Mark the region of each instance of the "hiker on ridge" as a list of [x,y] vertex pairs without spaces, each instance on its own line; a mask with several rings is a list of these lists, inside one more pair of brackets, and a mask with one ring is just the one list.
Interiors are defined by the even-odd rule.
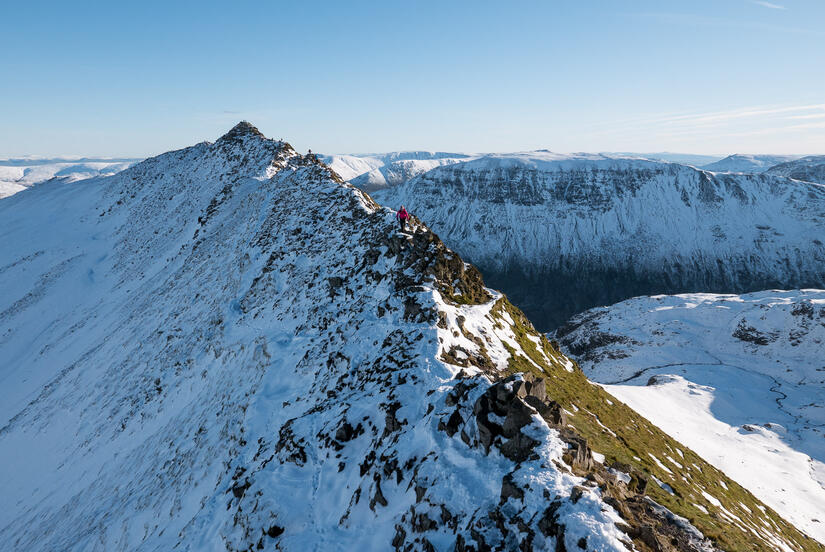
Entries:
[[406,223],[410,218],[410,215],[407,211],[403,205],[402,205],[400,210],[397,213],[396,217],[400,223],[400,228],[401,232],[404,232]]

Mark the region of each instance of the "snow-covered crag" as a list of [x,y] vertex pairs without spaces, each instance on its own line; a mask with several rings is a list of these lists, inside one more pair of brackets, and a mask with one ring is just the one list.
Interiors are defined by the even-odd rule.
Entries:
[[489,284],[503,290],[541,328],[552,329],[579,311],[640,295],[694,291],[741,292],[780,287],[825,287],[825,187],[770,175],[716,174],[681,165],[634,159],[618,159],[595,155],[561,155],[542,151],[519,154],[495,155],[432,170],[406,183],[374,193],[377,201],[392,205],[405,204],[460,254],[480,268]]
[[825,290],[768,291],[738,296],[703,294],[635,298],[606,308],[598,308],[578,315],[554,333],[564,350],[576,357],[585,373],[626,403],[698,453],[819,541],[825,542],[825,350]]
[[734,154],[718,161],[704,165],[702,168],[713,172],[732,173],[762,173],[776,165],[794,160],[799,158],[799,156]]
[[[394,216],[312,157],[299,155],[286,143],[266,139],[249,123],[241,123],[220,139],[149,159],[115,176],[86,180],[67,186],[48,183],[0,202],[0,382],[0,542],[9,550],[630,550],[818,550],[818,546],[710,465],[593,384],[500,295],[483,287],[479,274],[418,223],[410,234],[397,234]],[[678,455],[686,460],[684,471],[662,470],[655,459]],[[673,495],[651,481],[662,481],[677,491]]]
[[54,178],[66,183],[97,176],[114,174],[134,164],[140,159],[114,159],[82,158],[80,159],[8,159],[0,160],[0,199],[7,197],[38,183]]
[[770,174],[784,176],[799,180],[818,183],[825,184],[825,156],[810,156],[788,162],[782,163],[770,168],[767,172]]

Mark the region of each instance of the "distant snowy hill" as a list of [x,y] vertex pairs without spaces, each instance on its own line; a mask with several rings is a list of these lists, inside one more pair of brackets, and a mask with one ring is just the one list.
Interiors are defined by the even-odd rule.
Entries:
[[332,155],[318,156],[345,180],[368,192],[392,185],[400,184],[435,167],[455,163],[476,157],[468,154],[441,152],[419,151],[407,151],[378,154],[344,155]]
[[702,168],[715,172],[730,173],[761,173],[778,164],[796,159],[800,156],[760,155],[756,155],[734,154],[716,162],[704,165]]
[[825,184],[825,156],[808,156],[792,161],[780,164],[770,168],[767,172],[774,175],[779,175],[789,177],[794,179]]
[[769,291],[739,296],[702,294],[635,298],[606,308],[599,308],[577,315],[554,335],[568,354],[572,354],[589,377],[606,385],[607,390],[714,464],[806,532],[825,544],[825,367],[825,290]]
[[782,287],[825,287],[825,186],[799,182],[772,175],[716,174],[677,164],[585,154],[567,155],[541,151],[491,155],[459,164],[436,168],[401,185],[374,192],[375,199],[387,205],[405,205],[438,233],[447,244],[481,269],[487,281],[507,294],[542,329],[552,329],[577,312],[639,295],[693,291],[743,292]]
[[452,158],[447,158],[420,160],[414,159],[394,161],[353,178],[349,182],[359,188],[370,193],[387,187],[401,184],[434,168],[466,161],[466,158]]
[[623,152],[604,152],[605,156],[619,158],[623,157],[642,158],[657,161],[671,162],[699,167],[713,163],[720,160],[720,156],[683,153],[661,152],[647,153]]
[[7,197],[33,185],[53,178],[57,178],[64,182],[71,182],[96,176],[114,174],[126,168],[139,161],[139,159],[114,159],[83,158],[79,159],[10,159],[0,160],[0,198]]
[[[267,139],[248,123],[241,123],[220,139],[154,157],[113,176],[83,180],[70,187],[51,181],[0,202],[0,501],[0,539],[4,550],[421,550],[755,551],[821,549],[745,490],[587,379],[501,295],[484,287],[479,274],[417,221],[408,234],[397,233],[394,216],[310,155],[300,155],[286,143]],[[334,208],[336,217],[317,216]]]

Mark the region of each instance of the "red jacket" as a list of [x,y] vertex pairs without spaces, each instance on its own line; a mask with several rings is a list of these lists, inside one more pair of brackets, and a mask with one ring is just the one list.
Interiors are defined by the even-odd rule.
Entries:
[[397,218],[400,220],[408,220],[410,217],[409,213],[405,209],[401,209],[397,214]]

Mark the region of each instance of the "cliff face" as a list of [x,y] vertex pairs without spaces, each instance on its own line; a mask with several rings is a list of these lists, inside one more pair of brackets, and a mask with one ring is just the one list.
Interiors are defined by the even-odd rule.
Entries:
[[[298,155],[287,143],[268,140],[246,122],[216,141],[154,157],[114,176],[63,186],[47,184],[0,202],[0,288],[0,352],[3,387],[0,414],[0,538],[14,550],[394,549],[401,550],[626,550],[729,550],[816,549],[814,544],[714,468],[585,379],[584,375],[497,292],[485,288],[479,274],[417,221],[408,234],[398,234],[393,216],[313,157]],[[691,462],[683,473],[665,472],[652,460],[677,449]],[[739,522],[718,516],[701,492],[712,494]],[[679,494],[652,482],[654,476]]]
[[454,249],[482,270],[488,283],[503,290],[541,329],[555,328],[576,312],[639,295],[693,291],[739,292],[780,287],[825,287],[825,246],[821,238],[825,224],[825,187],[769,175],[715,174],[680,165],[633,159],[615,159],[598,156],[563,156],[541,151],[524,154],[498,155],[431,170],[403,185],[375,192],[376,200],[392,205],[403,204],[418,215]]

